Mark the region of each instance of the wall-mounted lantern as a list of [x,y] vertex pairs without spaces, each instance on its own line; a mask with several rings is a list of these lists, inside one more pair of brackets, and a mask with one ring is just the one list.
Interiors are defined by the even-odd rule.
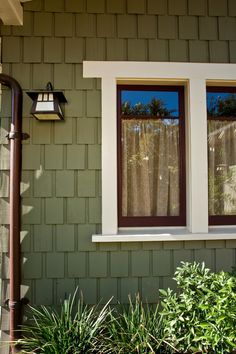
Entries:
[[33,100],[33,104],[30,112],[33,116],[39,120],[47,121],[51,120],[55,121],[56,120],[63,120],[63,114],[61,104],[66,103],[67,101],[62,91],[53,90],[53,86],[52,86],[51,82],[48,82],[45,90],[31,91],[27,92],[28,96]]

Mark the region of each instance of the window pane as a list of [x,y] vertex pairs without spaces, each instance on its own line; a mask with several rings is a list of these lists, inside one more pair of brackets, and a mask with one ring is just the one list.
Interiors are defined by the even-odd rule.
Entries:
[[209,189],[209,215],[236,215],[236,121],[224,120],[208,120],[208,171],[209,175],[208,179]]
[[161,120],[147,119],[122,119],[121,143],[122,165],[122,216],[178,216],[179,214],[179,148],[179,119],[165,119]]
[[122,110],[122,115],[146,115],[164,117],[179,117],[179,93],[176,91],[151,91],[147,90],[143,91],[122,90],[121,94]]
[[226,92],[208,92],[207,95],[207,105],[208,117],[217,119],[218,118],[236,118],[236,93]]

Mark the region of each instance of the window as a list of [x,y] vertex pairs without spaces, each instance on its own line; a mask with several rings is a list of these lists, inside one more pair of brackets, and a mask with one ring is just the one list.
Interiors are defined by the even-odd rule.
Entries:
[[207,87],[207,105],[208,127],[208,179],[209,201],[209,223],[214,225],[229,224],[235,224],[236,208],[236,88],[232,87]]
[[186,225],[185,200],[185,147],[184,106],[184,88],[180,86],[129,85],[118,85],[118,140],[118,211],[119,215],[118,226],[161,226]]
[[[209,227],[208,167],[208,140],[206,87],[212,88],[214,86],[235,86],[236,78],[236,64],[177,63],[153,62],[115,62],[104,61],[100,62],[83,62],[84,77],[95,78],[101,78],[102,146],[102,230],[100,235],[93,235],[93,242],[171,241],[196,240],[218,240],[235,239],[235,227]],[[128,221],[123,209],[123,216],[118,209],[122,210],[121,203],[118,199],[117,177],[121,170],[117,161],[117,157],[122,161],[121,147],[117,152],[118,143],[117,138],[122,132],[117,123],[117,85],[133,85],[144,86],[155,85],[158,91],[163,85],[184,87],[185,110],[186,118],[185,123],[186,151],[185,168],[180,164],[178,170],[186,172],[186,179],[185,188],[181,189],[186,195],[186,227],[180,227],[175,222],[171,228],[171,220],[177,215],[155,215],[169,219],[170,224],[163,228],[166,223],[157,218],[153,227],[141,227],[138,220],[140,213],[130,217],[134,222],[132,227],[121,227],[122,223]],[[120,126],[131,124],[131,119],[123,117],[121,107],[119,114]],[[214,218],[228,217],[226,221],[221,224],[230,224],[229,219],[232,218],[236,220],[235,215],[211,215]],[[142,116],[137,116],[136,120],[140,121],[140,125],[145,126],[146,119]],[[185,156],[179,144],[179,158],[181,162],[181,156]],[[181,137],[181,126],[179,117],[179,140],[184,141]],[[166,117],[159,118],[159,124],[163,122]],[[229,165],[233,170],[234,161],[232,160]],[[182,206],[180,201],[179,209],[183,210]],[[120,214],[123,218],[120,224]],[[229,205],[226,209],[229,214]],[[153,119],[152,125],[156,124]],[[213,146],[209,145],[209,150]],[[119,187],[123,184],[119,182]]]

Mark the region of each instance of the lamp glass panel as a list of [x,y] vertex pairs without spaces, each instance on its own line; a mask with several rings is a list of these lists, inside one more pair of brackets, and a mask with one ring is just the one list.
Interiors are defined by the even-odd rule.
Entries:
[[52,101],[48,102],[50,101],[43,101],[41,102],[37,102],[36,106],[35,111],[54,111],[54,102]]
[[53,95],[52,93],[49,93],[48,98],[49,101],[53,101],[54,100]]
[[48,101],[49,100],[48,97],[49,96],[48,93],[44,93],[43,96],[43,101]]
[[42,101],[43,99],[43,94],[41,92],[39,95],[38,93],[38,97],[37,101]]

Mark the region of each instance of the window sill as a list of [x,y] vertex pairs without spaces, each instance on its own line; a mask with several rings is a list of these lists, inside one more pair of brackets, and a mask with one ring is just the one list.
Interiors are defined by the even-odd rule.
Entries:
[[100,234],[92,235],[92,242],[97,242],[101,243],[108,242],[143,242],[166,241],[180,241],[219,240],[225,240],[236,239],[236,226],[232,227],[224,226],[226,227],[210,227],[208,233],[190,233],[187,229],[183,228],[165,229],[151,229],[119,230],[119,234],[108,235],[104,235]]

